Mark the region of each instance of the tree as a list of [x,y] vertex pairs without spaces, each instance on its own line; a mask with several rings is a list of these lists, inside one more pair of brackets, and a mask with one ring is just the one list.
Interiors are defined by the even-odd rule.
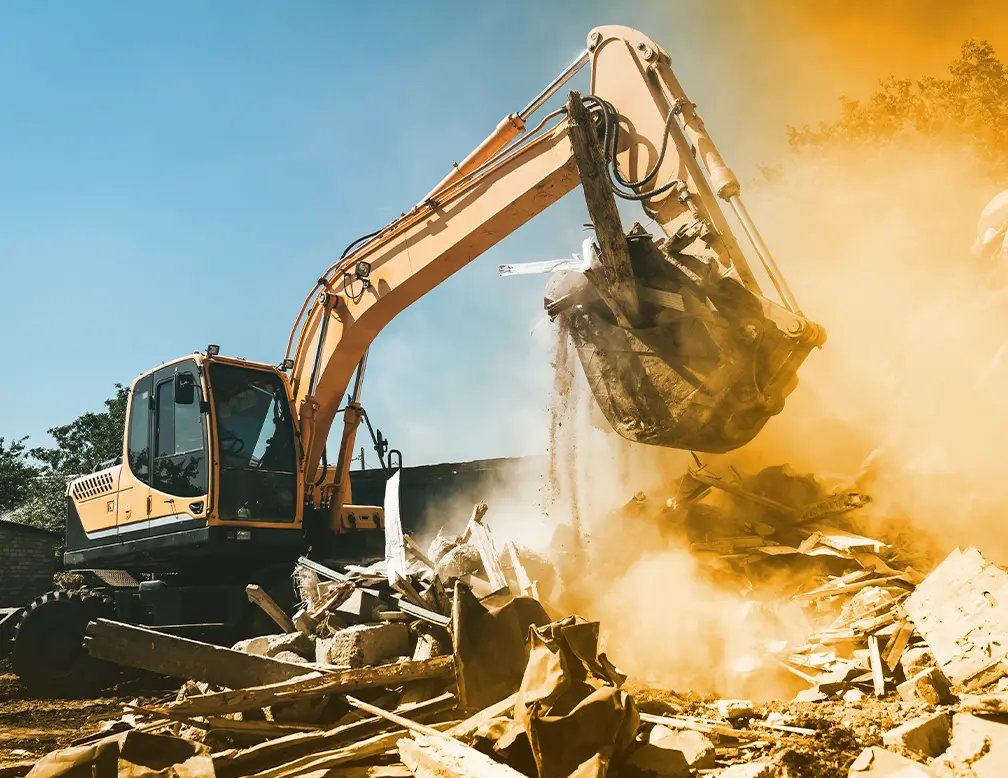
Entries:
[[38,474],[38,468],[29,462],[26,444],[27,437],[12,441],[5,445],[4,438],[0,436],[0,514],[8,513],[26,502]]
[[984,40],[967,39],[962,45],[959,56],[949,66],[949,78],[898,79],[893,77],[880,81],[880,88],[865,101],[841,97],[841,115],[836,121],[819,123],[817,127],[787,127],[790,144],[793,150],[822,149],[845,145],[891,142],[899,138],[914,135],[931,139],[954,138],[966,141],[991,167],[992,177],[1008,176],[1008,69],[998,58],[992,45]]
[[6,447],[0,437],[0,512],[9,512],[12,519],[61,533],[65,530],[65,490],[70,477],[90,472],[103,463],[121,456],[128,394],[128,389],[117,384],[114,396],[105,401],[106,410],[101,412],[87,412],[68,424],[49,429],[56,446],[26,449],[26,438],[14,441]]
[[126,387],[116,384],[116,394],[105,402],[106,409],[103,413],[87,412],[68,424],[50,429],[49,432],[57,442],[54,448],[38,447],[31,450],[31,456],[42,463],[45,470],[65,476],[76,475],[91,472],[101,463],[121,457],[128,392]]

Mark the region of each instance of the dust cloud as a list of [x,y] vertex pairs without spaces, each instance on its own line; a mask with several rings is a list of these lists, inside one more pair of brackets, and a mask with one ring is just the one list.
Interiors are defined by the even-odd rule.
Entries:
[[[746,472],[781,463],[869,493],[875,502],[859,515],[861,532],[885,538],[892,520],[908,519],[915,533],[935,540],[940,551],[975,544],[993,561],[1008,562],[1008,480],[1005,476],[1008,414],[1008,278],[969,254],[979,210],[1000,187],[970,152],[952,143],[907,139],[881,148],[791,155],[771,176],[744,186],[744,197],[807,316],[827,328],[828,343],[808,358],[786,407],[751,444],[729,455],[704,459],[722,471],[731,464]],[[763,698],[793,692],[796,681],[778,668],[768,649],[781,640],[800,642],[806,625],[791,603],[764,600],[720,583],[661,526],[661,510],[690,461],[687,453],[631,444],[612,433],[594,403],[564,332],[557,335],[551,460],[483,496],[492,506],[487,518],[497,535],[549,555],[558,566],[560,584],[543,593],[559,614],[575,612],[601,622],[608,655],[636,680],[679,690]],[[647,495],[643,503],[632,503],[637,492]]]
[[875,497],[877,514],[906,513],[920,529],[934,533],[944,547],[974,543],[995,559],[1008,562],[1008,535],[1003,528],[1008,505],[1008,479],[1004,479],[1008,411],[1008,279],[969,253],[980,209],[998,189],[976,157],[954,145],[908,141],[879,150],[794,157],[776,179],[750,189],[750,205],[782,264],[806,314],[824,326],[830,335],[827,344],[807,361],[787,407],[748,448],[745,455],[792,462],[801,470],[848,474]]
[[[944,549],[974,543],[993,559],[1008,560],[1008,533],[1001,528],[1008,511],[1008,479],[1003,477],[1008,423],[1008,281],[968,253],[979,210],[996,189],[983,166],[965,150],[908,141],[881,150],[792,156],[773,177],[746,187],[747,201],[807,315],[828,329],[828,344],[808,359],[786,407],[749,446],[728,456],[704,458],[720,469],[732,465],[750,473],[763,466],[788,462],[797,470],[866,491],[876,500],[861,520],[863,532],[886,534],[889,520],[905,517]],[[540,478],[536,489],[555,532],[546,547],[555,555],[563,584],[551,594],[558,609],[601,620],[609,654],[630,676],[653,685],[758,698],[793,692],[795,680],[779,670],[768,650],[779,640],[801,641],[803,617],[787,603],[763,600],[719,584],[655,520],[689,462],[688,454],[627,443],[611,432],[598,412],[578,368],[557,383],[567,395],[554,398],[553,462],[545,491]],[[640,510],[622,509],[638,491],[648,495]],[[560,347],[557,371],[569,371],[572,354]],[[504,525],[504,532],[522,543],[520,525]]]

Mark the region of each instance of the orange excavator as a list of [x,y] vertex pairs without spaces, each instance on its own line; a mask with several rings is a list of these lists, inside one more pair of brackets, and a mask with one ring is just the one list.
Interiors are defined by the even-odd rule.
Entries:
[[[748,442],[783,405],[801,362],[826,339],[823,330],[803,315],[741,200],[738,180],[723,160],[672,71],[670,55],[647,36],[626,27],[606,26],[590,31],[585,51],[521,111],[511,114],[412,209],[381,229],[355,240],[311,288],[296,318],[286,353],[276,366],[222,356],[217,346],[165,363],[131,383],[122,460],[69,484],[65,566],[80,573],[84,587],[45,595],[20,612],[13,638],[14,670],[39,689],[66,689],[81,677],[83,628],[99,615],[187,634],[226,634],[246,616],[245,583],[289,580],[291,563],[308,548],[318,560],[353,557],[384,526],[382,507],[353,505],[349,476],[356,435],[363,421],[389,474],[402,460],[370,423],[360,400],[369,346],[392,318],[580,184],[595,231],[575,263],[552,268],[545,307],[569,332],[599,407],[619,434],[638,442],[709,452],[725,452]],[[780,304],[763,297],[721,205],[731,209],[780,296]],[[638,226],[624,232],[615,197],[637,203],[664,235],[657,238]],[[539,117],[545,104],[583,67],[590,67],[590,94],[570,93],[566,105]],[[325,452],[330,429],[340,415],[343,427],[335,463]]]

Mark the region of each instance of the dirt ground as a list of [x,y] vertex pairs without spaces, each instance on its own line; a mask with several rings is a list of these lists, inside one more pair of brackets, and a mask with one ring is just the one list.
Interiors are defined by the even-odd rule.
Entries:
[[[765,718],[774,713],[782,714],[785,724],[816,730],[814,737],[767,730],[767,737],[742,749],[718,748],[718,756],[722,763],[744,759],[770,759],[785,769],[789,778],[847,778],[849,766],[865,747],[881,744],[882,734],[913,715],[915,711],[905,703],[877,700],[869,695],[856,704],[836,701],[813,703],[778,701],[755,706],[756,717]],[[151,705],[174,698],[179,682],[154,676],[132,677],[124,680],[100,697],[73,699],[38,699],[31,696],[21,685],[6,661],[0,661],[0,767],[36,758],[99,730],[102,721],[120,718],[123,703],[138,700],[140,705]],[[642,711],[668,715],[711,716],[705,699],[695,696],[681,696],[669,691],[634,686],[631,682],[628,689]]]
[[[726,761],[745,756],[749,759],[769,760],[779,765],[789,778],[847,778],[850,766],[865,747],[881,745],[883,734],[920,712],[905,702],[878,700],[869,694],[856,704],[836,700],[818,702],[776,701],[755,705],[754,710],[756,718],[765,719],[775,713],[784,717],[779,723],[814,730],[816,735],[796,735],[767,729],[767,737],[759,742],[741,750],[718,748],[718,757]],[[703,717],[713,715],[705,703],[713,701],[694,696],[681,696],[669,691],[630,686],[629,690],[642,711],[662,715],[687,715]]]
[[100,697],[77,699],[37,699],[27,692],[13,673],[7,660],[0,662],[0,766],[39,757],[55,749],[70,745],[73,740],[96,732],[102,721],[121,717],[121,703],[138,698],[144,703],[174,698],[177,682],[154,677],[132,678],[123,681]]

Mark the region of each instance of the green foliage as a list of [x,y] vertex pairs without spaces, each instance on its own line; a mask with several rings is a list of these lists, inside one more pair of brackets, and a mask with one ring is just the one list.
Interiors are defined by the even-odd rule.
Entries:
[[50,429],[50,433],[57,443],[54,448],[39,447],[31,449],[31,455],[43,464],[45,470],[63,475],[73,475],[91,472],[101,463],[121,456],[128,394],[127,388],[117,384],[115,396],[105,401],[106,411],[97,413],[87,412],[68,424]]
[[5,445],[4,438],[0,436],[0,513],[5,513],[18,507],[27,501],[34,480],[38,470],[29,460],[25,442],[27,438],[12,441]]
[[90,472],[104,462],[121,457],[124,431],[128,389],[117,384],[114,396],[105,401],[106,410],[101,412],[87,412],[68,424],[49,429],[56,445],[27,449],[25,437],[7,444],[0,437],[0,512],[14,520],[62,533],[65,522],[65,490],[70,477]]
[[880,81],[880,88],[864,102],[841,96],[841,116],[833,122],[822,122],[816,127],[787,127],[789,142],[793,150],[825,149],[845,144],[884,143],[912,135],[929,138],[951,138],[968,143],[991,167],[992,177],[1008,176],[1008,68],[999,60],[990,42],[970,39],[962,44],[959,57],[949,64],[949,78],[898,79],[893,77]]

